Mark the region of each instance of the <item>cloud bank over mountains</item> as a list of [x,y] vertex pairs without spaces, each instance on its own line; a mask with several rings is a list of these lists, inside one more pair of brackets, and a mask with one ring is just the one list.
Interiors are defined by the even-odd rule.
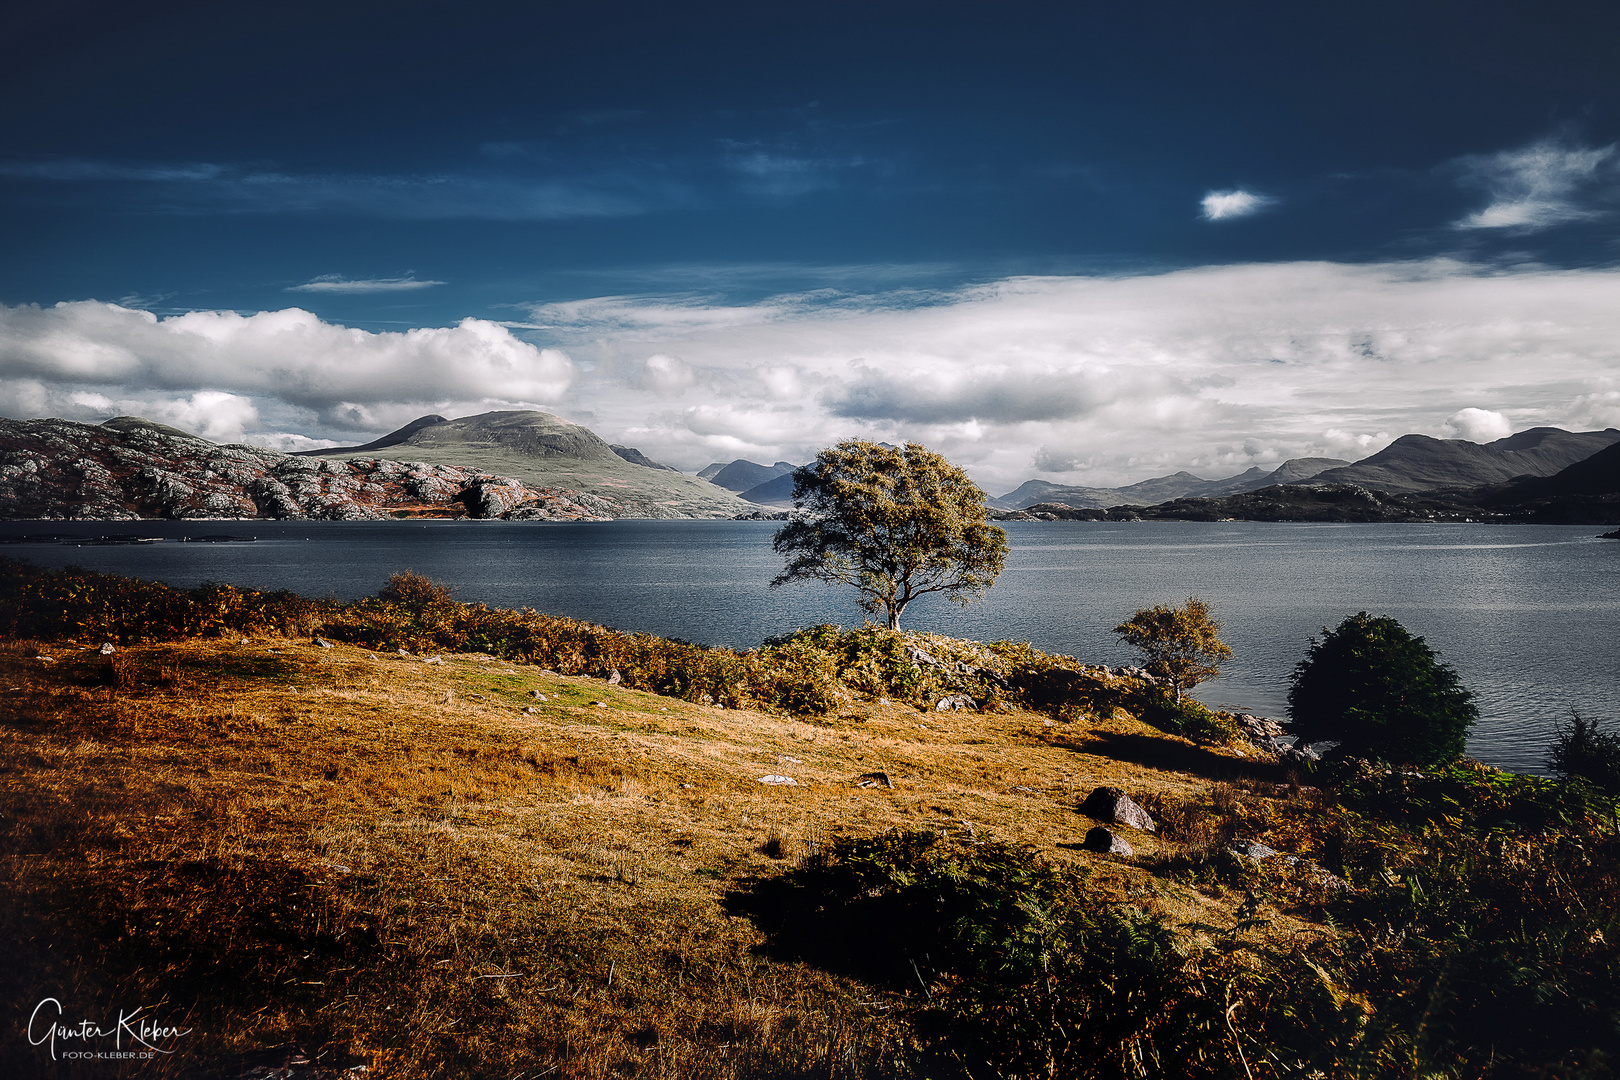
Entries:
[[328,323],[299,307],[247,315],[201,311],[161,319],[145,311],[93,300],[48,306],[0,307],[0,414],[21,418],[52,415],[94,421],[119,413],[138,413],[220,440],[248,439],[278,448],[332,445],[330,433],[386,431],[440,404],[470,408],[531,407],[564,395],[576,372],[565,354],[518,340],[505,327],[469,317],[453,327],[375,333]]
[[147,312],[94,301],[0,308],[0,414],[95,420],[133,411],[213,437],[297,448],[388,431],[427,411],[455,415],[500,408],[547,408],[684,469],[733,458],[804,460],[836,438],[919,439],[966,465],[981,484],[998,493],[1036,475],[1066,483],[1120,484],[1183,468],[1212,477],[1297,456],[1362,457],[1409,431],[1484,441],[1539,423],[1580,429],[1620,424],[1620,271],[1489,267],[1442,260],[1359,265],[1317,262],[1220,266],[1132,276],[1015,277],[951,291],[856,295],[826,289],[743,304],[691,295],[612,296],[530,306],[526,324],[466,319],[454,326],[378,333],[332,324],[296,307],[250,315],[202,311],[160,319]]

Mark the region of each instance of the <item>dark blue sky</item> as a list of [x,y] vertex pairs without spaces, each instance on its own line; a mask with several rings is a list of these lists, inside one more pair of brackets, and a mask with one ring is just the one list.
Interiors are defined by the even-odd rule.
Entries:
[[[818,3],[96,3],[7,3],[0,120],[0,303],[15,305],[94,299],[158,313],[307,309],[325,322],[375,331],[450,326],[467,317],[508,323],[523,342],[562,349],[592,371],[584,346],[613,328],[535,321],[536,306],[622,295],[725,307],[808,293],[834,303],[853,295],[932,304],[964,287],[1021,276],[1110,277],[1239,264],[1377,265],[1447,258],[1474,268],[1611,269],[1620,257],[1620,9],[1611,3]],[[340,430],[334,413],[315,406],[281,425],[317,438]],[[381,411],[348,426],[388,423]]]

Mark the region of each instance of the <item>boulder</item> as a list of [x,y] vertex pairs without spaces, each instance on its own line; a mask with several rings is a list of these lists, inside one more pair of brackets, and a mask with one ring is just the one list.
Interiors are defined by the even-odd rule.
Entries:
[[936,703],[935,711],[947,711],[972,710],[977,708],[977,702],[972,698],[966,695],[951,695],[942,698]]
[[1104,786],[1094,790],[1080,807],[1080,812],[1101,821],[1124,825],[1144,831],[1153,832],[1157,830],[1157,825],[1153,818],[1121,789]]
[[1099,826],[1089,830],[1082,844],[1083,850],[1127,856],[1133,854],[1133,850],[1126,840],[1107,828]]

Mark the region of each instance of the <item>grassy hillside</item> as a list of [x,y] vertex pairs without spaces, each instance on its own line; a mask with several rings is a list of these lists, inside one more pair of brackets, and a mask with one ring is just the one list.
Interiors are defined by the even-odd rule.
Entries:
[[[168,590],[97,576],[13,571],[1,592],[0,806],[6,885],[0,928],[11,948],[0,996],[13,1017],[54,996],[75,1016],[110,1017],[138,1002],[192,1032],[165,1042],[175,1056],[148,1063],[50,1062],[43,1047],[13,1047],[14,1075],[240,1076],[243,1067],[313,1061],[291,1075],[444,1076],[686,1077],[1612,1075],[1598,1039],[1616,1028],[1617,845],[1605,815],[1562,786],[1466,766],[1436,775],[1328,772],[1310,782],[1233,745],[1174,737],[1130,715],[1131,680],[1085,677],[1073,661],[1005,646],[1006,695],[972,710],[938,712],[919,648],[958,672],[984,645],[823,629],[749,654],[707,650],[470,607],[399,580],[377,600],[342,607],[283,595]],[[1157,834],[1117,827],[1136,849],[1129,858],[1080,850],[1093,821],[1076,809],[1098,784],[1124,787],[1161,821]],[[103,654],[100,630],[126,631],[132,606],[157,640]],[[1238,841],[1264,842],[1301,858],[1255,862],[1230,853]],[[703,703],[718,671],[750,709]],[[446,655],[428,644],[484,632],[486,649]],[[776,668],[799,690],[761,702]],[[321,646],[310,630],[370,640]],[[130,599],[117,610],[99,602],[123,586]],[[48,640],[19,629],[77,626]]]
[[565,488],[609,496],[632,510],[635,517],[726,517],[755,509],[729,492],[701,479],[663,468],[652,468],[627,461],[590,430],[541,411],[488,413],[421,427],[404,438],[379,449],[320,452],[323,457],[389,459],[475,467],[539,486]]

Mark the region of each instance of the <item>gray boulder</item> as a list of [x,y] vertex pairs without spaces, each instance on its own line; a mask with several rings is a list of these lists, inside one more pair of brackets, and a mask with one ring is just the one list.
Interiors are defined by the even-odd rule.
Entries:
[[1157,825],[1153,818],[1121,789],[1104,786],[1096,788],[1080,807],[1080,812],[1096,819],[1107,822],[1121,824],[1147,832],[1156,832]]
[[1133,850],[1126,840],[1107,828],[1099,826],[1089,830],[1082,844],[1083,850],[1127,856],[1133,854]]

